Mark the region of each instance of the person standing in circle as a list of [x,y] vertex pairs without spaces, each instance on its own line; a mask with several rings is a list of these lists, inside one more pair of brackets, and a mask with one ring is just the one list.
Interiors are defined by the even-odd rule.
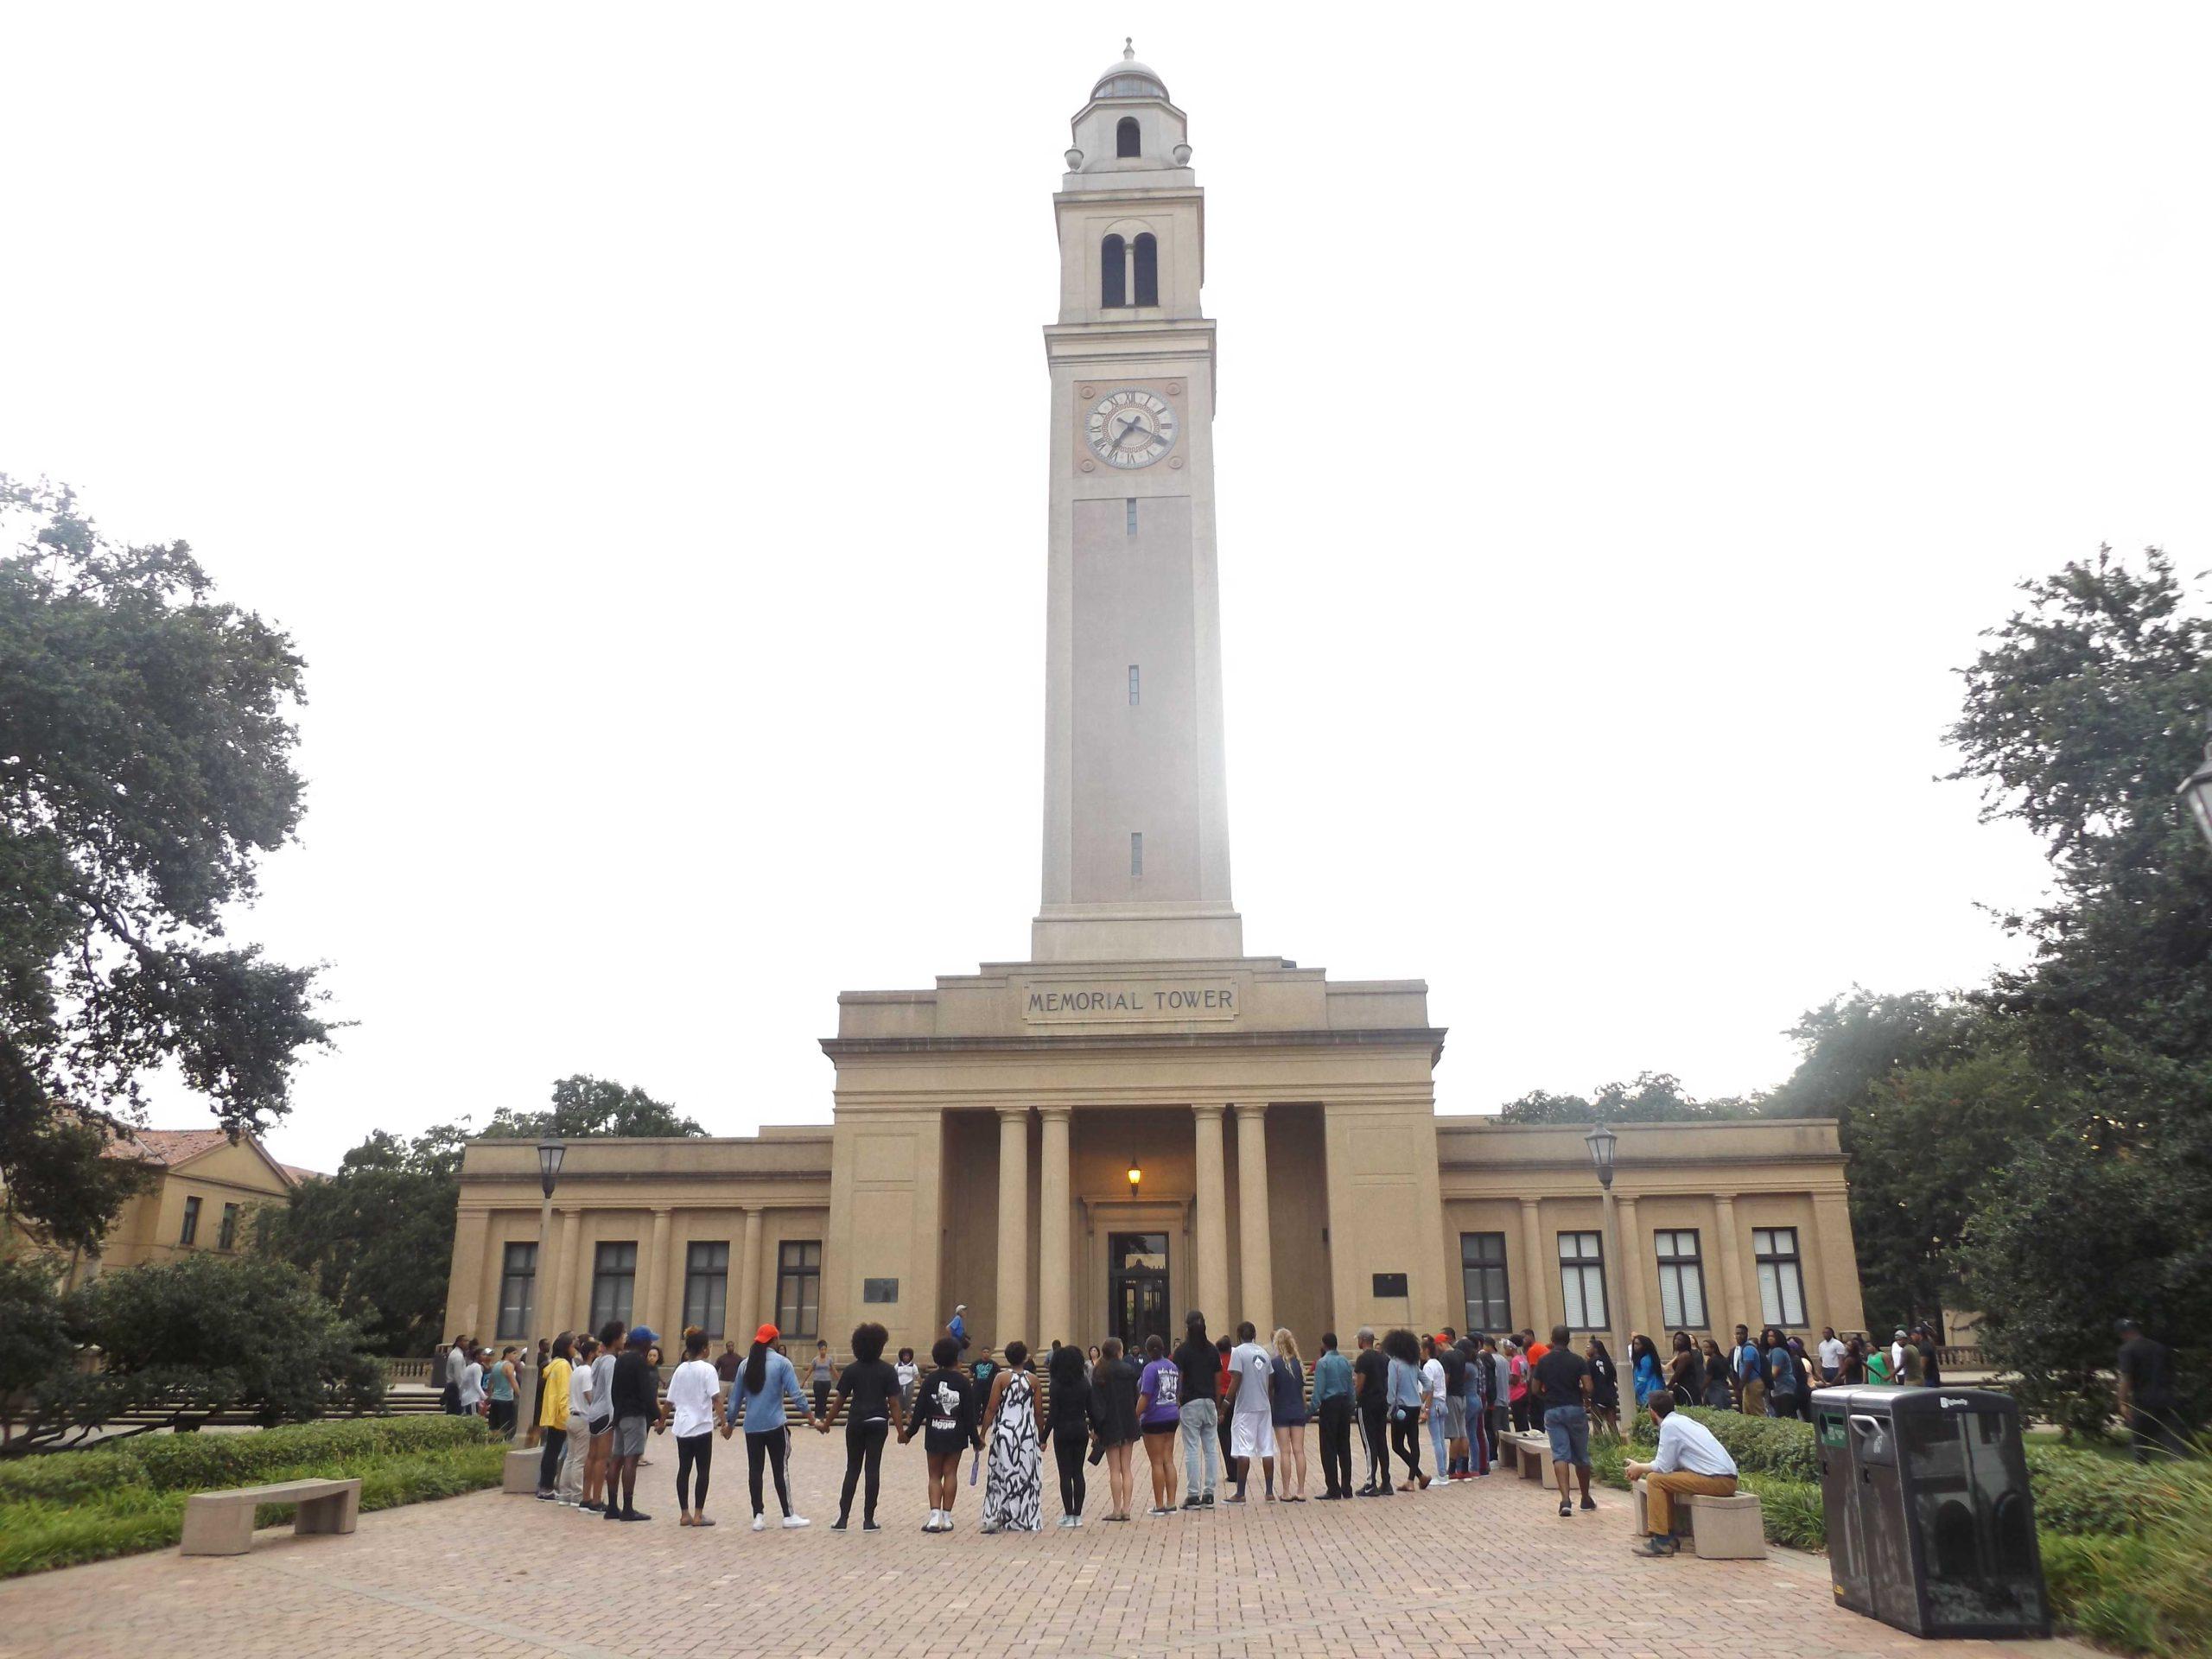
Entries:
[[1120,1522],[1128,1522],[1133,1494],[1132,1454],[1141,1433],[1138,1412],[1139,1370],[1126,1357],[1118,1339],[1109,1338],[1102,1346],[1090,1378],[1093,1425],[1096,1439],[1107,1466],[1109,1484],[1109,1510],[1103,1519]]
[[789,1440],[786,1404],[804,1414],[808,1408],[790,1360],[774,1347],[780,1333],[772,1323],[760,1325],[725,1408],[724,1439],[741,1427],[745,1433],[753,1518],[751,1530],[764,1531],[763,1463],[772,1467],[776,1491],[786,1529],[805,1528],[810,1522],[796,1513],[791,1498],[786,1465]]
[[918,1383],[915,1409],[899,1437],[903,1446],[919,1426],[924,1435],[931,1514],[922,1530],[931,1534],[953,1530],[952,1512],[961,1454],[969,1445],[980,1446],[973,1384],[958,1369],[959,1344],[950,1334],[938,1339],[931,1351],[935,1369]]
[[1363,1325],[1356,1334],[1357,1353],[1352,1363],[1357,1389],[1356,1402],[1366,1452],[1367,1480],[1355,1495],[1363,1497],[1392,1494],[1386,1426],[1389,1406],[1389,1358],[1376,1346],[1373,1328]]
[[810,1364],[809,1378],[813,1402],[812,1417],[819,1419],[827,1414],[830,1393],[839,1375],[839,1368],[833,1363],[826,1339],[817,1339],[814,1358]]
[[488,1378],[490,1394],[489,1422],[493,1433],[512,1440],[516,1426],[515,1394],[516,1368],[513,1359],[518,1351],[512,1344],[504,1348]]
[[[709,1340],[703,1332],[695,1330],[684,1338],[684,1359],[677,1368],[667,1389],[667,1402],[671,1414],[671,1429],[677,1448],[677,1491],[682,1526],[710,1527],[715,1524],[704,1512],[711,1461],[714,1429],[721,1382],[715,1365],[706,1358]],[[696,1480],[696,1496],[690,1489]]]
[[1228,1389],[1231,1434],[1231,1461],[1236,1489],[1226,1502],[1244,1503],[1250,1463],[1256,1458],[1263,1463],[1266,1501],[1274,1502],[1274,1478],[1275,1446],[1271,1396],[1274,1376],[1272,1357],[1257,1343],[1255,1325],[1248,1320],[1237,1325],[1237,1343],[1231,1351]]
[[1180,1370],[1167,1356],[1162,1338],[1155,1332],[1146,1338],[1144,1365],[1138,1382],[1138,1416],[1151,1471],[1154,1503],[1149,1513],[1155,1517],[1170,1514],[1175,1509],[1177,1477],[1174,1451],[1180,1422]]
[[1270,1404],[1277,1454],[1284,1478],[1281,1497],[1287,1503],[1304,1502],[1306,1476],[1306,1428],[1308,1419],[1306,1376],[1294,1334],[1286,1327],[1274,1332]]
[[1090,1390],[1083,1351],[1069,1344],[1052,1348],[1046,1370],[1050,1382],[1049,1419],[1063,1510],[1060,1528],[1080,1528],[1087,1487],[1084,1463],[1090,1441]]
[[1313,1377],[1313,1402],[1325,1482],[1324,1501],[1337,1501],[1352,1497],[1351,1427],[1354,1408],[1355,1377],[1351,1362],[1339,1351],[1337,1334],[1332,1331],[1322,1333],[1320,1355],[1315,1365]]
[[855,1491],[865,1474],[862,1531],[880,1530],[876,1519],[882,1450],[893,1428],[905,1428],[905,1413],[896,1369],[880,1358],[889,1334],[881,1324],[866,1323],[855,1329],[849,1339],[852,1362],[842,1369],[833,1404],[814,1424],[825,1435],[841,1413],[847,1415],[847,1463],[837,1517],[830,1530],[846,1532]]
[[1181,1441],[1185,1456],[1186,1486],[1182,1508],[1187,1510],[1214,1506],[1218,1471],[1217,1353],[1208,1336],[1204,1314],[1193,1309],[1185,1318],[1185,1340],[1175,1351],[1173,1359],[1179,1370]]
[[989,1438],[982,1532],[1041,1532],[1040,1448],[1043,1409],[1027,1365],[1028,1346],[1018,1339],[1006,1345],[1005,1363],[994,1378],[984,1418]]
[[[1573,1512],[1569,1489],[1571,1474],[1580,1479],[1581,1509],[1596,1510],[1590,1489],[1592,1467],[1590,1456],[1588,1404],[1591,1386],[1587,1363],[1569,1347],[1571,1333],[1564,1325],[1554,1327],[1550,1347],[1537,1365],[1538,1380],[1546,1402],[1544,1427],[1557,1479],[1561,1517],[1570,1517]],[[1667,1393],[1663,1386],[1654,1393]]]
[[1604,1425],[1617,1439],[1620,1433],[1618,1369],[1602,1338],[1593,1333],[1589,1338],[1585,1357],[1589,1368],[1590,1383],[1589,1409],[1597,1421]]

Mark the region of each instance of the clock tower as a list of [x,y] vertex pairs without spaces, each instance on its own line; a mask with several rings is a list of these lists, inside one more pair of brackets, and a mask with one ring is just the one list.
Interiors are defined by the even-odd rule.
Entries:
[[1128,51],[1098,79],[1073,121],[1066,172],[1054,200],[1061,267],[1058,319],[1044,331],[1051,384],[1046,715],[1042,905],[1033,927],[1033,958],[1039,963],[1229,959],[1243,955],[1242,929],[1230,887],[1211,423],[1215,397],[1215,327],[1199,309],[1204,270],[1204,197],[1191,168],[1186,120],[1159,75]]

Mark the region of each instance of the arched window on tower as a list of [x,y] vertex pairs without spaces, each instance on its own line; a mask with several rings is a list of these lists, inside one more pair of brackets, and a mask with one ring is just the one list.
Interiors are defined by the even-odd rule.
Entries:
[[1149,232],[1136,236],[1134,251],[1135,282],[1135,292],[1133,303],[1141,307],[1159,305],[1158,264],[1156,238]]
[[1139,122],[1133,117],[1124,117],[1117,123],[1116,136],[1116,158],[1136,158],[1141,156],[1141,130]]
[[1128,304],[1124,238],[1117,234],[1109,234],[1103,240],[1101,257],[1101,308],[1122,307]]

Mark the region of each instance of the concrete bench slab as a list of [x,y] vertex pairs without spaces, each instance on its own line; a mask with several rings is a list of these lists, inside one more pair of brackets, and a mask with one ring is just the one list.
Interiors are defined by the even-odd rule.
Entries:
[[295,1534],[350,1534],[356,1529],[361,1481],[352,1479],[304,1479],[219,1492],[194,1494],[187,1499],[181,1543],[181,1554],[241,1554],[251,1550],[257,1506],[264,1504],[295,1504]]
[[[1688,1493],[1676,1497],[1677,1536],[1687,1535],[1693,1554],[1703,1560],[1763,1560],[1767,1553],[1764,1535],[1763,1514],[1757,1494],[1741,1491],[1732,1496],[1720,1497]],[[1639,1535],[1649,1531],[1647,1483],[1640,1479],[1633,1484],[1636,1529]]]

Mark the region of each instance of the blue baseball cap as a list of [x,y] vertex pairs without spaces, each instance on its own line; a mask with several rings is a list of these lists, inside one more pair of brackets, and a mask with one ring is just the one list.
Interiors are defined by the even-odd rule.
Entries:
[[628,1343],[633,1346],[652,1346],[660,1340],[658,1334],[647,1326],[641,1325],[631,1329],[628,1337]]

